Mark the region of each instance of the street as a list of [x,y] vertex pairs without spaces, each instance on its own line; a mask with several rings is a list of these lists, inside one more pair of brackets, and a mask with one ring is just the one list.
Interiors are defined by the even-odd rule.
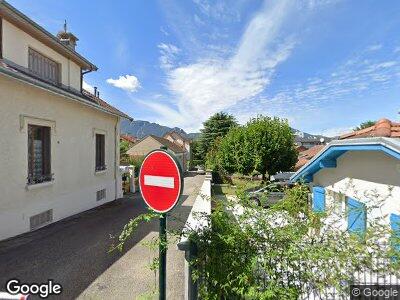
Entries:
[[[122,253],[115,251],[109,254],[109,249],[127,222],[147,210],[139,192],[132,197],[121,199],[83,213],[75,217],[64,220],[39,230],[0,244],[0,291],[5,291],[5,283],[12,278],[16,278],[25,283],[37,283],[46,282],[51,279],[63,286],[63,293],[56,299],[72,299],[76,298],[85,299],[134,299],[148,295],[155,289],[157,281],[156,274],[148,268],[152,258],[159,253],[150,250],[142,244],[158,235],[158,220],[140,225],[134,235],[127,243]],[[183,299],[183,279],[184,253],[177,250],[175,241],[171,242],[167,258],[167,299]],[[189,214],[198,190],[203,182],[204,176],[196,175],[189,175],[185,180],[185,185],[183,193],[179,202],[171,214],[178,220],[171,220],[168,224],[168,229],[181,230]]]

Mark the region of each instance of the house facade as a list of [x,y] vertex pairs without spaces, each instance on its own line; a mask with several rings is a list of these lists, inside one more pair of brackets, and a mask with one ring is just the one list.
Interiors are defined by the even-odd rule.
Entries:
[[65,30],[54,36],[4,1],[0,1],[0,99],[1,103],[0,118],[0,131],[2,138],[0,146],[0,164],[2,168],[0,172],[0,240],[15,236],[36,229],[67,217],[113,200],[121,196],[121,180],[119,174],[119,146],[120,118],[130,118],[98,97],[82,89],[83,74],[94,71],[98,68],[75,51],[77,38]]
[[314,210],[336,215],[338,219],[338,226],[350,232],[365,233],[370,223],[379,219],[386,225],[397,232],[400,228],[400,139],[384,137],[374,137],[372,138],[364,138],[348,139],[333,141],[326,146],[305,165],[292,176],[291,181],[304,181],[310,184],[312,192],[312,205]]
[[171,131],[167,133],[162,137],[177,145],[185,149],[185,153],[183,159],[183,165],[187,167],[191,159],[191,140],[185,137],[181,134],[175,131]]
[[142,158],[152,151],[162,148],[166,148],[173,153],[176,157],[183,171],[187,170],[186,169],[185,158],[185,149],[170,141],[164,138],[152,135],[150,135],[138,141],[132,148],[130,148],[127,152],[128,155],[134,158]]

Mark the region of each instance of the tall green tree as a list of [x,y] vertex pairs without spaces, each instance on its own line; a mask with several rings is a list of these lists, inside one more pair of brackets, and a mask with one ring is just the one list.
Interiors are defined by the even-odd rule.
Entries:
[[[247,128],[244,126],[238,126],[231,129],[226,136],[222,138],[218,144],[218,151],[215,153],[214,166],[210,165],[209,167],[213,169],[218,169],[222,168],[225,172],[231,173],[250,174],[254,169],[253,146],[251,141],[247,135]],[[210,154],[214,154],[209,152],[207,159],[207,163],[214,160],[213,159]]]
[[286,120],[276,118],[272,118],[260,115],[259,117],[253,118],[244,126],[231,129],[227,135],[221,140],[215,161],[218,168],[230,173],[237,172],[246,175],[256,171],[263,175],[264,179],[266,174],[272,175],[279,171],[291,171],[296,162],[298,153],[295,146],[293,133]]
[[120,144],[120,161],[121,163],[125,163],[128,162],[129,158],[129,154],[128,156],[127,152],[130,148],[130,146],[129,142],[125,141],[121,141]]
[[252,142],[254,161],[254,169],[265,177],[266,173],[272,175],[279,171],[291,171],[297,161],[298,153],[295,147],[294,135],[287,121],[276,117],[272,118],[260,115],[255,118],[253,118],[246,124],[247,130],[247,138]]
[[193,140],[191,143],[191,156],[190,167],[192,168],[202,164],[202,156],[201,158],[200,153],[199,146],[200,144],[198,140]]
[[229,131],[232,127],[236,127],[238,125],[235,118],[231,115],[224,112],[218,112],[210,117],[210,118],[203,123],[203,129],[201,129],[201,134],[199,140],[198,155],[204,165],[206,157],[208,151],[213,147],[215,142],[217,138],[225,136]]
[[375,125],[376,121],[369,120],[364,122],[363,122],[358,126],[353,130],[356,131],[364,129],[372,126]]

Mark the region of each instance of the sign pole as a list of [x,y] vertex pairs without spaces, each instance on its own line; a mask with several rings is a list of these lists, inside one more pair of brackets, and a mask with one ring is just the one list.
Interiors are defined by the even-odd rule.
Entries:
[[167,220],[167,212],[171,211],[177,204],[183,189],[184,180],[183,182],[182,171],[179,162],[176,157],[167,151],[167,149],[152,150],[144,159],[139,174],[139,184],[142,197],[146,204],[154,211],[158,213],[160,218],[159,229],[159,300],[166,300],[166,274],[167,234],[166,230]]
[[159,239],[159,299],[161,300],[165,300],[166,298],[166,249],[167,245],[166,226],[167,219],[165,218],[167,217],[165,213],[164,213],[160,216]]

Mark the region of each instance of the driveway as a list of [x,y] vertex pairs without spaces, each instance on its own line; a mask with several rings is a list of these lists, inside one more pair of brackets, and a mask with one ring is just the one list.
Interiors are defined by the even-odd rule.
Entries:
[[[146,211],[146,207],[138,192],[131,197],[121,199],[83,213],[77,216],[51,225],[38,231],[27,234],[12,240],[0,243],[0,291],[4,291],[5,282],[12,278],[16,278],[23,282],[31,283],[47,282],[50,278],[63,286],[63,292],[57,299],[128,299],[147,298],[155,288],[158,279],[148,266],[152,259],[158,252],[151,251],[142,244],[158,236],[158,220],[140,225],[133,237],[128,242],[123,252],[108,252],[115,239],[128,221]],[[172,246],[168,249],[167,264],[167,299],[183,299],[184,263],[184,254],[176,249],[176,241],[170,241]],[[183,194],[172,214],[174,218],[168,223],[168,229],[181,230],[190,212],[198,190],[204,180],[204,176],[186,176]]]

